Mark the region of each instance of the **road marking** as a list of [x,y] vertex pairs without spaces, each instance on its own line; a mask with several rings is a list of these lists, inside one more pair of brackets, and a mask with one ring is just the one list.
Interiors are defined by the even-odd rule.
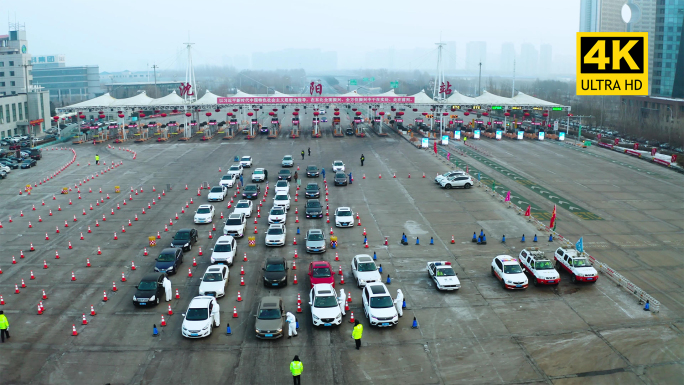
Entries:
[[612,159],[608,157],[588,151],[582,148],[564,143],[552,142],[557,145],[575,150],[583,153],[590,156],[608,161],[608,162],[620,165],[636,171],[645,173],[652,176],[657,176],[661,178],[670,179],[668,176],[662,175],[656,172],[649,171],[618,160]]

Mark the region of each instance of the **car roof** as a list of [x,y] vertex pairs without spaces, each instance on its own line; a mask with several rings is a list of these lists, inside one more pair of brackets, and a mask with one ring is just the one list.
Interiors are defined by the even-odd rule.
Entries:
[[286,180],[279,180],[275,183],[278,184],[282,182],[282,184],[286,184],[290,183]]
[[268,227],[271,228],[284,228],[284,225],[282,224],[272,224]]
[[240,165],[238,164],[234,164],[230,166],[232,167],[230,168],[235,167],[240,167]]
[[148,273],[150,274],[146,274],[141,280],[142,281],[155,281],[162,275],[164,275],[164,273]]
[[252,159],[251,158],[251,156],[250,156],[246,155],[248,156],[242,156],[241,159],[248,158]]
[[182,229],[180,229],[176,232],[178,233],[191,232],[192,229],[186,228]]
[[334,160],[333,163],[338,163],[336,162],[344,163],[340,160]]
[[253,171],[262,171],[265,169],[263,168],[257,168]]
[[266,296],[268,297],[263,297],[260,301],[260,307],[263,308],[276,308],[278,307],[278,303],[282,301],[282,297],[272,296]]
[[327,283],[322,283],[320,284],[314,284],[313,287],[314,293],[322,295],[335,295],[334,289],[331,284]]
[[199,206],[197,207],[199,208],[209,208],[213,207],[209,204],[203,204]]
[[240,218],[245,214],[241,213],[232,213],[227,217],[230,219],[235,219]]
[[376,295],[381,295],[386,294],[390,295],[387,289],[384,284],[377,282],[373,283],[367,283],[365,286],[369,288],[371,296]]
[[220,272],[226,268],[226,266],[224,265],[211,265],[213,266],[209,266],[205,272],[205,273]]
[[495,258],[500,260],[503,264],[518,264],[518,259],[508,255],[498,255],[500,256],[496,256]]
[[371,256],[367,254],[359,254],[361,255],[356,255],[355,257],[358,261],[359,262],[364,262],[362,263],[368,262],[372,262],[373,260]]
[[341,171],[337,171],[336,174],[336,176],[341,176],[346,178],[346,174],[345,173]]
[[290,170],[288,169],[282,169],[278,172],[283,173],[290,173]]
[[313,267],[314,268],[327,267],[331,267],[330,263],[326,261],[314,261],[310,263]]
[[238,200],[237,204],[238,202],[238,204],[241,203],[248,203],[248,204],[252,202],[249,200]]
[[307,184],[307,187],[311,186],[315,186],[318,187],[318,184],[314,182],[311,182]]
[[338,207],[337,210],[340,211],[351,211],[351,208],[349,207]]
[[282,257],[272,257],[266,259],[266,264],[285,263],[285,259]]
[[315,165],[310,165],[306,167],[309,168],[317,168],[315,169],[319,168]]
[[165,254],[166,253],[171,254],[175,254],[178,250],[177,248],[169,247],[170,248],[165,248],[160,251],[161,254]]
[[309,229],[307,232],[311,234],[322,234],[322,230],[320,229]]
[[195,306],[196,307],[208,307],[209,304],[214,297],[204,296],[197,296],[192,299],[189,305],[189,307]]
[[219,244],[228,243],[233,240],[233,237],[229,235],[223,235],[218,238],[216,244]]

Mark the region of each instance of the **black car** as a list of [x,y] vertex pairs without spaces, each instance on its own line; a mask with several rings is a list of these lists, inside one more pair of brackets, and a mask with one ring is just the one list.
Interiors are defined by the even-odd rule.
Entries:
[[166,248],[162,250],[160,254],[155,260],[156,261],[154,269],[155,272],[160,272],[170,274],[175,274],[180,267],[180,265],[183,261],[183,253],[182,249],[173,247],[174,248]]
[[336,172],[334,178],[334,185],[337,186],[344,186],[348,184],[347,176],[345,173],[341,172]]
[[156,305],[160,303],[165,292],[163,285],[164,273],[152,273],[145,276],[136,287],[136,292],[133,298],[133,304],[137,306],[149,306]]
[[314,165],[308,165],[306,169],[306,173],[307,177],[319,177],[320,175],[320,171],[318,167]]
[[262,268],[264,272],[264,286],[270,287],[274,287],[287,286],[287,272],[288,268],[284,258],[268,258],[265,263],[265,266]]
[[320,196],[320,189],[317,183],[308,183],[305,189],[305,197],[308,198],[319,198]]
[[282,169],[279,171],[278,178],[280,180],[286,180],[290,181],[292,177],[291,171],[288,169]]
[[36,160],[29,158],[25,159],[24,159],[21,164],[21,169],[27,169],[36,165],[37,164]]
[[188,228],[178,230],[171,242],[171,247],[176,248],[180,248],[184,251],[188,251],[192,249],[192,245],[197,242],[198,237],[198,233],[196,229],[186,229]]
[[259,195],[260,191],[260,186],[255,184],[249,184],[245,186],[243,190],[242,197],[246,199],[257,199]]
[[37,161],[38,160],[42,159],[42,153],[40,149],[31,149],[29,150],[30,158],[31,158]]
[[346,135],[352,136],[353,134],[354,136],[354,132],[353,128],[347,128],[346,131]]
[[307,201],[305,210],[306,218],[322,218],[323,216],[322,207],[319,200],[317,199],[312,199]]
[[0,179],[5,179],[7,176],[7,172],[3,170],[0,170]]

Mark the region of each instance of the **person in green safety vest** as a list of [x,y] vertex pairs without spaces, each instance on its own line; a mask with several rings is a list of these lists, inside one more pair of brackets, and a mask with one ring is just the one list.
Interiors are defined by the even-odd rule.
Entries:
[[9,323],[3,311],[0,310],[0,338],[3,344],[6,336],[8,340],[10,338],[9,331]]
[[352,332],[352,337],[355,341],[356,345],[356,349],[359,350],[361,346],[361,341],[363,330],[363,326],[360,322],[359,320],[355,320],[355,325]]
[[99,157],[99,153],[98,155],[97,153],[95,157],[96,165],[99,165],[99,159],[100,161]]
[[294,383],[294,385],[300,385],[300,377],[303,371],[303,365],[300,361],[298,355],[295,355],[292,362],[290,364],[290,370],[292,374]]

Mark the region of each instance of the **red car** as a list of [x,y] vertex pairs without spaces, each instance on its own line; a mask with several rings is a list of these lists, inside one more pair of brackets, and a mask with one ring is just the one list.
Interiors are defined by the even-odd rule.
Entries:
[[334,272],[329,262],[323,261],[315,261],[310,263],[308,273],[310,281],[311,289],[316,284],[330,284],[334,287],[335,285]]

